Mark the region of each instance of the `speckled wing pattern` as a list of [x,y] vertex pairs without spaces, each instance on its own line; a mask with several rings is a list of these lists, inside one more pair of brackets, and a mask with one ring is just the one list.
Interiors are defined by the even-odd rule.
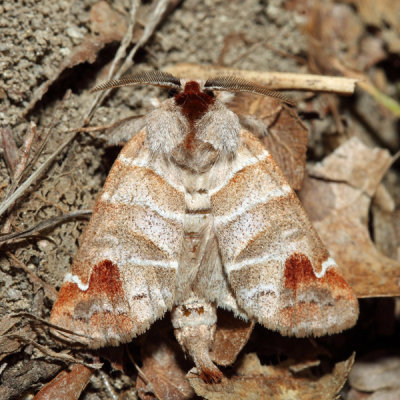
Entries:
[[354,325],[358,315],[358,303],[351,289],[341,275],[334,260],[330,256],[307,217],[297,197],[268,152],[256,138],[246,131],[241,131],[237,158],[237,162],[243,166],[224,178],[223,182],[211,190],[211,207],[214,218],[214,226],[226,275],[239,307],[244,310],[248,317],[257,321],[266,327],[287,335],[293,335],[299,337],[310,335],[316,336],[339,332]]
[[[185,204],[183,189],[172,181],[164,163],[152,160],[146,142],[146,133],[142,130],[122,150],[111,171],[95,207],[94,212],[82,238],[80,247],[69,272],[66,276],[65,280],[51,314],[51,322],[87,337],[78,339],[93,348],[127,342],[148,329],[152,322],[162,317],[164,313],[172,308],[175,296],[176,276],[183,235],[183,219]],[[55,334],[60,338],[71,339],[69,334],[54,330]]]

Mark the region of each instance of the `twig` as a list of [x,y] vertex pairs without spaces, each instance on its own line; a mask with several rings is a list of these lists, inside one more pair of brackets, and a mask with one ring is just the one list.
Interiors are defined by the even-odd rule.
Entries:
[[54,160],[68,144],[72,142],[76,135],[76,133],[74,133],[65,141],[56,150],[41,166],[35,171],[16,189],[14,193],[4,200],[0,207],[0,218],[8,209],[8,208],[14,204],[16,200],[20,198],[35,180],[39,178],[44,171],[49,167]]
[[398,118],[400,117],[400,103],[388,96],[382,92],[362,73],[351,70],[343,65],[340,61],[336,59],[331,60],[332,65],[340,71],[344,75],[353,78],[358,79],[358,84],[363,90],[369,94],[380,104],[389,110]]
[[311,91],[337,93],[350,95],[354,93],[356,83],[358,79],[341,77],[304,74],[257,71],[248,71],[237,69],[221,67],[215,67],[207,65],[201,65],[182,63],[169,67],[164,70],[179,77],[189,77],[193,79],[206,79],[214,76],[229,75],[234,75],[259,84],[275,90],[290,90]]
[[151,382],[147,377],[145,374],[137,364],[134,359],[129,350],[127,346],[126,345],[126,350],[129,358],[132,363],[135,367],[138,372],[139,375],[146,384],[146,385],[150,386],[153,393],[157,399],[161,400],[161,398],[159,394],[156,391],[153,384]]
[[13,175],[18,163],[18,149],[13,136],[11,129],[7,126],[1,128],[1,138],[2,146],[4,150],[4,157],[8,168],[12,177]]
[[137,10],[141,4],[140,0],[132,0],[131,2],[130,17],[128,26],[127,31],[123,38],[116,54],[112,62],[108,75],[108,79],[112,78],[116,67],[119,62],[125,57],[127,48],[131,44],[133,36],[134,28],[135,27]]
[[58,331],[79,337],[85,338],[88,339],[92,339],[90,336],[83,334],[78,333],[71,330],[58,325],[53,324],[42,318],[30,313],[26,312],[18,312],[20,313],[9,314],[9,318],[22,318],[22,317],[35,321],[37,321],[48,327]]
[[99,371],[101,379],[109,396],[110,399],[113,400],[118,400],[118,397],[115,392],[111,385],[107,376],[102,370]]
[[47,229],[55,226],[63,222],[76,218],[90,216],[93,212],[90,210],[80,210],[52,218],[42,221],[35,225],[27,229],[22,232],[15,232],[3,235],[0,235],[0,244],[7,241],[14,239],[20,239],[34,235],[36,233],[41,232]]
[[13,173],[12,179],[12,183],[8,191],[9,194],[13,193],[20,182],[22,175],[25,170],[26,166],[27,166],[33,141],[36,135],[37,129],[36,124],[31,120],[30,126],[30,130],[26,133],[22,147],[18,150],[18,162]]
[[[132,0],[131,4],[129,24],[126,32],[123,38],[115,56],[112,62],[108,75],[108,79],[111,79],[118,64],[126,54],[126,49],[131,43],[133,37],[134,27],[136,22],[136,18],[137,10],[140,5],[140,0]],[[96,106],[102,102],[105,96],[102,98],[102,93],[98,93],[96,97],[93,101],[89,111],[86,118],[90,118]]]
[[[132,49],[126,58],[124,62],[117,72],[113,78],[116,79],[120,78],[133,64],[133,58],[138,50],[147,42],[154,32],[155,29],[161,20],[169,4],[169,0],[158,0],[150,19],[146,25],[142,35],[136,44]],[[96,98],[91,107],[85,119],[85,124],[90,120],[97,105],[101,103],[108,95],[110,90],[103,92]]]
[[54,302],[57,297],[57,291],[51,286],[45,282],[37,276],[31,271],[29,269],[26,265],[16,258],[12,253],[8,252],[7,251],[7,256],[19,267],[23,269],[26,272],[30,279],[34,284],[38,284],[44,289],[46,293],[48,298]]
[[2,336],[10,339],[17,340],[22,342],[33,346],[45,355],[54,359],[57,360],[69,363],[80,364],[92,369],[98,369],[102,368],[103,363],[93,363],[91,364],[77,359],[65,353],[59,353],[55,352],[49,348],[42,345],[32,340],[20,335],[16,334],[9,334]]

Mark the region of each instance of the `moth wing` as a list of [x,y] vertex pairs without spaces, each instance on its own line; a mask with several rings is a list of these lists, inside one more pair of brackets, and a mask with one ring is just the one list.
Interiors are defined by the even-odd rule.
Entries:
[[[151,158],[146,143],[146,135],[143,130],[133,138],[122,150],[111,170],[101,194],[97,201],[92,217],[82,237],[80,246],[51,313],[51,322],[88,338],[79,340],[94,348],[126,342],[148,329],[152,322],[159,318],[172,307],[175,295],[176,283],[176,275],[183,234],[184,195],[179,185],[174,183],[165,173],[164,161]],[[71,335],[59,331],[55,332],[58,337],[71,340]]]
[[238,154],[233,163],[233,168],[211,192],[211,206],[214,219],[214,226],[226,275],[239,305],[250,317],[270,329],[278,331],[283,334],[301,337],[309,335],[317,336],[341,331],[355,324],[358,314],[358,303],[354,294],[338,270],[335,261],[329,255],[305,213],[297,197],[270,155],[260,142],[247,131],[241,131],[240,136],[240,144]]

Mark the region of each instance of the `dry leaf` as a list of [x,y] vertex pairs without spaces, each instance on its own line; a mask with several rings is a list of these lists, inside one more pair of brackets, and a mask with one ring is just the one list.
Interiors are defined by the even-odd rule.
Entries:
[[373,392],[381,389],[394,388],[400,389],[400,356],[387,356],[385,357],[378,357],[370,358],[367,360],[357,360],[349,376],[349,381],[352,387],[360,391]]
[[156,328],[149,333],[141,347],[142,351],[142,364],[141,371],[144,375],[138,374],[137,383],[138,394],[141,400],[150,400],[154,399],[154,394],[158,400],[181,400],[190,398],[194,393],[186,377],[186,372],[189,367],[182,359],[183,354],[176,342],[168,338],[168,333],[165,329],[160,335],[160,330]]
[[377,27],[384,27],[386,22],[391,25],[399,31],[400,31],[400,2],[391,0],[345,0],[349,3],[356,6],[361,16],[367,25],[373,25]]
[[8,167],[11,173],[10,175],[13,175],[16,168],[18,164],[18,148],[15,142],[11,129],[8,127],[2,127],[1,130],[1,140],[0,144],[4,151],[4,157],[6,161]]
[[217,327],[214,340],[213,347],[210,353],[212,360],[219,365],[226,366],[233,364],[237,357],[237,356],[247,342],[250,336],[254,326],[254,323],[244,321],[234,317],[232,313],[224,310],[218,309]]
[[25,345],[25,343],[15,338],[11,337],[7,337],[7,334],[13,333],[12,334],[24,337],[32,337],[32,329],[28,326],[24,326],[19,329],[15,329],[18,321],[14,318],[8,315],[4,315],[0,320],[0,361],[9,355],[20,351]]
[[62,371],[36,394],[33,400],[78,400],[78,399],[88,383],[94,371],[85,366],[80,364],[75,364],[71,366],[70,371]]
[[58,364],[39,359],[17,363],[7,367],[2,373],[1,377],[0,394],[0,399],[20,399],[24,398],[23,393],[41,382],[49,379],[55,375],[61,368]]
[[374,206],[373,213],[374,211],[373,218],[374,240],[378,249],[387,256],[400,261],[400,210],[396,210],[395,212],[390,212],[382,210]]
[[304,175],[308,137],[308,131],[299,118],[296,110],[275,99],[267,97],[257,96],[247,93],[238,93],[234,98],[229,108],[239,115],[241,124],[262,140],[267,149],[268,149],[288,180],[290,185],[296,190],[300,189]]
[[112,40],[120,41],[125,33],[127,28],[127,24],[125,18],[118,12],[110,7],[110,5],[105,1],[100,1],[93,5],[90,11],[91,32],[96,34],[107,38],[111,41]]
[[368,226],[368,216],[371,199],[384,174],[390,165],[392,159],[388,151],[376,148],[371,149],[362,144],[357,138],[352,138],[346,142],[333,153],[311,169],[308,176],[304,181],[303,187],[299,195],[302,202],[321,238],[337,261],[346,279],[359,297],[391,296],[400,295],[400,263],[385,256],[377,250],[369,235]]
[[289,371],[289,367],[294,367],[287,363],[275,366],[263,366],[255,353],[251,353],[244,356],[237,370],[239,376],[234,376],[229,379],[225,379],[219,384],[208,385],[201,380],[195,372],[195,369],[189,372],[188,379],[198,395],[210,400],[240,400],[244,399],[251,400],[268,399],[281,400],[308,400],[320,398],[322,392],[324,395],[324,400],[334,399],[345,383],[354,360],[354,354],[347,360],[336,364],[332,372],[323,376],[320,378],[314,377],[310,374],[294,374]]

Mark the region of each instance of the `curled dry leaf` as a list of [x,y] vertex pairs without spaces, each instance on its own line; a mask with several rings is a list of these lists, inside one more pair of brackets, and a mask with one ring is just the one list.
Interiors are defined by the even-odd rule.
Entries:
[[352,138],[341,146],[334,152],[312,168],[304,182],[303,187],[299,195],[306,210],[323,241],[337,261],[345,277],[354,290],[358,297],[393,296],[400,294],[400,263],[385,256],[377,250],[369,235],[368,226],[368,213],[372,197],[383,176],[389,167],[392,159],[388,151],[376,148],[371,149],[362,144],[357,138]]
[[239,353],[248,341],[255,324],[249,321],[247,322],[234,317],[232,313],[222,310],[218,310],[217,327],[214,340],[213,347],[210,353],[212,360],[219,365],[226,366],[234,363]]
[[287,363],[275,366],[263,366],[255,353],[249,353],[243,357],[237,370],[238,375],[234,376],[229,379],[224,379],[219,385],[208,385],[201,380],[195,372],[195,369],[189,372],[188,379],[198,395],[210,400],[234,400],[238,399],[256,400],[263,399],[286,400],[290,399],[303,400],[321,398],[322,392],[325,400],[334,399],[345,383],[351,368],[354,361],[354,354],[347,360],[336,364],[332,372],[323,376],[319,379],[309,374],[295,374],[290,372],[289,368],[294,366]]
[[400,29],[400,21],[399,17],[400,13],[400,3],[389,0],[382,0],[378,1],[370,0],[347,0],[345,1],[357,7],[360,15],[366,24],[384,28],[387,23],[391,25],[399,31]]
[[93,370],[81,364],[73,364],[69,371],[62,371],[36,394],[33,400],[62,400],[66,399],[71,400],[78,400],[89,381],[89,380],[93,373]]
[[159,329],[153,329],[147,336],[141,347],[142,351],[142,364],[141,372],[138,376],[136,385],[140,399],[145,400],[154,399],[154,394],[158,400],[182,400],[191,398],[194,393],[186,377],[186,372],[191,364],[184,361],[182,351],[175,341],[168,339],[168,332],[166,329],[161,335]]
[[268,149],[288,180],[290,185],[296,190],[300,189],[303,180],[308,139],[308,131],[299,118],[296,110],[273,98],[252,95],[247,93],[237,93],[229,106],[233,111],[239,115],[241,124],[262,140],[267,149]]

